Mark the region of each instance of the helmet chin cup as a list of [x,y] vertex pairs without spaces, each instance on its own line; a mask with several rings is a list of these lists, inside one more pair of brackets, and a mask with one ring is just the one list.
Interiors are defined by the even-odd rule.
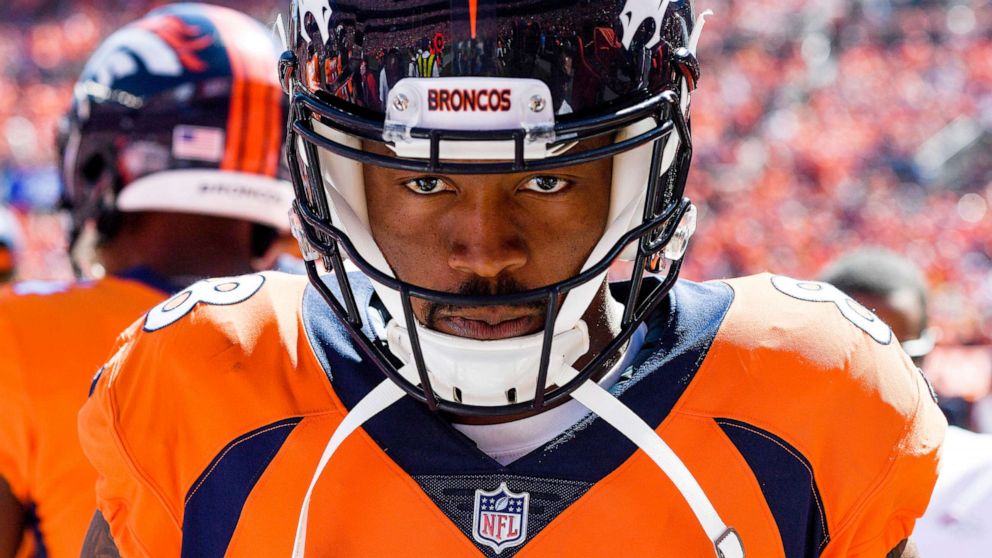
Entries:
[[[453,336],[422,327],[417,324],[417,334],[431,390],[439,400],[460,404],[490,407],[526,403],[535,399],[538,391],[536,370],[540,367],[544,337],[543,333],[498,340],[484,341]],[[585,322],[581,320],[571,328],[554,336],[549,354],[547,378],[542,392],[554,386],[562,386],[579,374],[571,365],[589,350],[589,334]],[[390,351],[405,363],[399,372],[404,379],[423,388],[407,328],[394,318],[386,326],[387,341]]]

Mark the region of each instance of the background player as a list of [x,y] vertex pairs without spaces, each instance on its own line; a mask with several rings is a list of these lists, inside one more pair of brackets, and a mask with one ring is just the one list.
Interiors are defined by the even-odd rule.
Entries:
[[23,534],[34,535],[37,554],[57,558],[78,555],[94,504],[94,473],[79,450],[75,416],[86,397],[87,387],[119,332],[141,312],[200,277],[250,272],[253,259],[264,253],[277,228],[285,229],[292,189],[279,177],[284,115],[283,96],[275,78],[277,54],[269,29],[234,10],[197,4],[184,4],[161,8],[113,34],[92,55],[76,85],[72,107],[61,131],[60,151],[68,204],[74,226],[73,245],[94,238],[96,262],[108,276],[76,283],[18,284],[0,302],[0,409],[0,556],[12,556]]
[[[581,11],[552,2],[532,4],[526,29],[509,4],[473,13],[433,3],[421,13],[382,11],[372,1],[338,13],[329,2],[307,0],[293,6],[292,53],[282,59],[283,77],[294,103],[289,154],[297,195],[298,232],[312,285],[274,273],[197,284],[133,324],[80,415],[83,446],[100,473],[99,506],[88,557],[113,538],[124,554],[212,555],[461,556],[526,555],[721,556],[909,556],[907,538],[930,495],[944,423],[922,378],[893,341],[890,329],[829,285],[766,275],[701,285],[674,281],[696,222],[693,207],[682,195],[690,159],[689,98],[700,76],[695,50],[701,27],[690,2],[596,2]],[[517,35],[500,66],[483,50],[461,75],[399,80],[387,94],[384,115],[361,109],[321,71],[325,61],[391,49],[399,34],[430,37],[439,25],[454,34],[447,44]],[[590,30],[596,38],[568,103],[534,37],[567,14],[588,19],[546,40],[551,45]],[[606,267],[621,254],[635,260],[629,284],[608,289]],[[342,249],[363,273],[344,275]],[[335,269],[334,279],[319,277],[318,258]],[[169,440],[169,459],[146,439]]]
[[[918,522],[914,538],[922,556],[944,556],[977,557],[985,555],[992,542],[992,435],[971,432],[961,427],[950,426],[944,443],[939,476],[927,512]],[[933,345],[932,334],[928,332],[928,289],[923,273],[908,259],[886,249],[866,248],[843,255],[824,270],[820,278],[842,289],[863,305],[887,320],[907,353],[921,366]],[[950,419],[955,408],[945,412]]]
[[820,280],[834,285],[871,310],[890,327],[906,352],[919,367],[925,358],[933,349],[935,334],[928,324],[928,288],[922,272],[907,259],[891,251],[879,248],[864,248],[845,254],[826,267],[820,275]]

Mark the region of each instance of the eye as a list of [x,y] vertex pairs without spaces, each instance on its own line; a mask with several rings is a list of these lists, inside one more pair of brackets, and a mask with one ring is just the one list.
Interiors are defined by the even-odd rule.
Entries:
[[451,189],[441,178],[435,177],[419,177],[407,181],[402,184],[416,194],[427,195],[440,193]]
[[545,194],[550,194],[559,192],[571,185],[571,182],[562,178],[551,176],[538,176],[529,179],[525,182],[523,188],[532,191]]

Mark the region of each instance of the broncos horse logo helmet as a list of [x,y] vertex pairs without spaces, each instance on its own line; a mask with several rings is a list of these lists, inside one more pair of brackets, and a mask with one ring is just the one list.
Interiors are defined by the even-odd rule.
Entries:
[[646,42],[644,46],[649,49],[655,46],[660,40],[661,24],[671,0],[627,0],[621,12],[620,19],[623,34],[622,43],[625,49],[629,49],[635,34],[646,21],[650,19],[654,21],[654,30],[652,36]]

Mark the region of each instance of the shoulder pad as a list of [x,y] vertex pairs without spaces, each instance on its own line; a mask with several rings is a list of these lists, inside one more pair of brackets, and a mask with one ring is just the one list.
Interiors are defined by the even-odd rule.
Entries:
[[911,362],[883,322],[835,288],[824,284],[764,274],[726,281],[735,291],[735,300],[710,351],[688,391],[683,410],[693,414],[740,421],[782,439],[806,459],[824,500],[826,516],[831,524],[831,549],[844,556],[883,555],[911,532],[913,520],[923,513],[936,476],[937,452],[946,425],[922,373]]
[[[172,524],[180,524],[187,491],[224,446],[245,433],[287,418],[323,413],[334,408],[327,381],[306,343],[298,313],[307,278],[269,272],[259,275],[205,281],[192,286],[150,311],[119,338],[116,352],[98,378],[93,394],[80,413],[79,428],[82,447],[100,475],[98,501],[105,514],[126,513],[129,528],[154,548],[173,551]],[[134,541],[122,542],[134,549]]]
[[825,283],[795,279],[780,275],[762,274],[726,281],[735,290],[735,298],[721,337],[721,341],[738,345],[743,349],[773,351],[792,353],[796,358],[826,367],[842,367],[852,351],[891,351],[901,353],[889,326],[867,309],[833,286]]

